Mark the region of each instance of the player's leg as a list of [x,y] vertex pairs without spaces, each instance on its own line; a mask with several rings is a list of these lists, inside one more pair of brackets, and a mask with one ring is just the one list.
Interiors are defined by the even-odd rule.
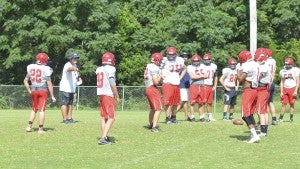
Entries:
[[223,120],[227,120],[227,113],[229,105],[225,104],[224,103],[223,112],[223,117],[222,118]]
[[286,103],[282,103],[280,112],[279,121],[279,122],[283,121],[284,114],[286,110]]
[[233,120],[234,118],[233,113],[234,115],[234,109],[235,105],[230,105],[229,110],[230,114],[229,115],[229,120]]
[[290,104],[290,122],[293,122],[294,110],[294,104]]
[[67,119],[68,123],[74,123],[74,121],[72,117],[73,109],[73,103],[74,97],[74,93],[69,93],[69,101],[67,107]]

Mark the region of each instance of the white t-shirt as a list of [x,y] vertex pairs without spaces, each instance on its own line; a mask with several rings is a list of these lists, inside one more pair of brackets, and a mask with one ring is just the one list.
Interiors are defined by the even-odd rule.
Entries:
[[174,61],[170,61],[165,57],[163,58],[162,65],[162,71],[163,83],[169,83],[173,85],[179,85],[180,83],[180,77],[179,73],[185,65],[184,63],[184,59],[178,56],[177,55]]
[[268,66],[266,62],[265,64],[263,64],[259,65],[259,83],[264,84],[269,84],[271,81],[271,73],[269,65]]
[[77,72],[75,71],[67,71],[70,67],[74,67],[77,65],[72,65],[71,62],[67,62],[64,66],[62,74],[62,77],[60,83],[59,91],[61,91],[69,93],[75,93],[77,81]]
[[151,77],[155,76],[158,77],[161,73],[161,71],[159,67],[153,63],[149,63],[149,65],[148,63],[144,72],[144,82],[146,87],[152,86],[153,84],[153,78]]
[[108,65],[105,65],[101,66],[96,69],[97,83],[97,95],[105,95],[113,97],[113,94],[109,80],[110,78],[114,78],[112,79],[116,80],[116,70],[114,66]]
[[237,69],[231,69],[227,67],[225,68],[223,68],[222,73],[224,76],[224,85],[230,87],[235,87],[236,85],[237,73]]
[[[198,66],[192,65],[188,65],[187,68],[187,73],[190,75],[196,75],[201,73],[200,70],[200,65]],[[205,84],[204,83],[204,80],[202,79],[194,80],[190,78],[190,84],[201,85]]]
[[200,72],[206,74],[207,76],[208,77],[204,79],[204,85],[208,85],[212,86],[214,83],[215,74],[217,69],[217,65],[216,65],[213,63],[209,64],[211,65],[200,64]]
[[[265,65],[266,63],[269,67],[269,69],[271,76],[271,77],[275,77],[274,76],[276,72],[276,60],[272,58],[269,58],[267,59]],[[273,80],[272,78],[271,81]]]
[[242,69],[243,73],[246,73],[247,74],[246,79],[247,82],[248,80],[251,84],[251,87],[256,88],[257,88],[258,84],[258,78],[259,64],[253,60],[248,60],[248,61],[242,64],[241,67],[241,71]]
[[299,69],[298,67],[294,67],[290,69],[282,69],[280,72],[281,79],[282,78],[286,79],[284,80],[284,84],[283,84],[285,88],[291,88],[295,87],[297,82],[296,79],[299,75]]
[[51,76],[53,72],[52,68],[51,68],[48,66],[40,64],[31,64],[27,66],[27,77],[30,78],[31,83],[31,87],[37,87],[42,88],[40,87],[47,88],[47,86],[46,81],[50,79],[51,81],[50,76]]

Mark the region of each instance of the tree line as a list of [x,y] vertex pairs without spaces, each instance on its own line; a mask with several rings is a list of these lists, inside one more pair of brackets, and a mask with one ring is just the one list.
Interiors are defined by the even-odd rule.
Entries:
[[[249,49],[249,0],[108,0],[78,0],[74,1],[64,0],[1,0],[0,5],[0,84],[22,84],[26,71],[26,66],[30,63],[34,62],[36,54],[40,52],[47,52],[52,62],[51,66],[54,70],[53,79],[54,85],[58,85],[61,77],[61,72],[69,54],[74,51],[80,55],[78,65],[85,85],[95,85],[96,78],[95,73],[96,67],[101,64],[101,55],[107,51],[114,53],[116,57],[118,85],[143,85],[143,72],[152,52],[160,52],[164,54],[167,47],[174,46],[181,52],[197,53],[202,56],[206,53],[211,53],[214,61],[218,66],[218,71],[225,67],[229,58],[236,57],[241,50]],[[277,72],[283,67],[283,60],[287,57],[293,57],[297,62],[300,58],[300,0],[266,0],[257,2],[258,47],[272,48],[273,56],[277,62]],[[279,82],[279,74],[274,81]]]

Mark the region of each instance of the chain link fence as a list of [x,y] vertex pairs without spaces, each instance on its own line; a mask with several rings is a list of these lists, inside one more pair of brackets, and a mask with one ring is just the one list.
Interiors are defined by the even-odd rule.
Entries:
[[[121,104],[118,104],[117,109],[119,111],[127,111],[131,110],[144,111],[148,111],[149,107],[147,99],[145,95],[145,86],[117,86],[121,101]],[[30,97],[23,85],[0,85],[0,109],[29,109],[31,106],[31,102]],[[75,108],[80,110],[89,109],[99,109],[99,99],[96,93],[96,86],[79,86],[75,95],[74,104]],[[215,92],[214,107],[214,111],[223,107],[223,103],[224,91],[223,87],[219,86]],[[58,103],[52,103],[50,97],[46,108],[55,109],[60,107]],[[280,101],[279,90],[279,86],[276,86],[275,90],[275,94],[274,101]],[[58,101],[59,87],[54,85],[54,94]],[[241,90],[239,90],[238,103],[239,105],[240,94]]]

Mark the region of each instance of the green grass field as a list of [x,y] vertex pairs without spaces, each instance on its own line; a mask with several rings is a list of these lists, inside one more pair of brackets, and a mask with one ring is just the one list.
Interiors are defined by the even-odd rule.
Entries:
[[[111,136],[115,137],[116,143],[110,146],[97,145],[97,139],[100,135],[100,119],[98,111],[82,110],[74,111],[74,118],[79,123],[66,125],[61,123],[61,116],[59,110],[47,110],[46,115],[45,129],[48,131],[40,136],[37,132],[37,121],[35,121],[34,126],[35,131],[30,133],[25,132],[30,110],[0,110],[0,117],[1,121],[0,126],[0,154],[1,158],[0,163],[0,168],[74,168],[139,168],[228,168],[299,168],[300,146],[300,119],[297,111],[293,123],[287,122],[283,122],[276,126],[269,126],[269,135],[261,139],[260,143],[248,144],[242,141],[248,138],[249,134],[248,130],[246,126],[235,126],[229,121],[220,121],[221,113],[216,113],[215,116],[219,121],[202,123],[198,122],[193,123],[184,121],[179,124],[173,125],[167,125],[163,123],[165,116],[162,112],[159,126],[163,131],[159,133],[153,133],[143,127],[147,124],[148,112],[129,111],[117,112],[117,119],[110,133]],[[183,120],[183,112],[179,112],[178,119]],[[284,120],[288,120],[289,116],[287,113]],[[241,117],[238,112],[234,117]]]

